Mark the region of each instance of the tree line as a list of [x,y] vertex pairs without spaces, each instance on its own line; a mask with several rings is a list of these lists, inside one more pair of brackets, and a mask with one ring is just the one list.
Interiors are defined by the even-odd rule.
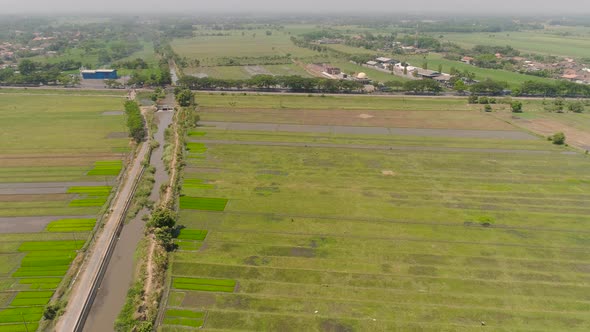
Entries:
[[250,78],[242,80],[238,79],[220,79],[207,77],[201,78],[190,76],[185,76],[179,79],[179,85],[195,90],[234,89],[284,89],[296,92],[320,92],[337,93],[342,92],[349,93],[362,91],[364,85],[360,82],[349,80],[335,80],[324,78],[307,78],[293,75],[288,76],[256,75]]
[[129,99],[124,105],[126,117],[126,123],[129,131],[129,135],[138,143],[142,141],[146,134],[144,118],[141,114],[140,108],[138,103]]

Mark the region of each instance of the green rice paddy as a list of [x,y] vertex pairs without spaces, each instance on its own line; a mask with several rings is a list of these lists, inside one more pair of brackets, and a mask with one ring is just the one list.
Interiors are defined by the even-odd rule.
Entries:
[[181,229],[181,230],[177,238],[178,239],[185,240],[189,240],[202,241],[206,238],[208,230],[196,230],[188,229],[184,228],[186,229]]
[[236,286],[236,280],[220,279],[192,278],[175,277],[172,284],[174,288],[184,290],[202,291],[217,292],[233,292]]
[[180,199],[180,208],[183,209],[204,210],[211,211],[223,211],[227,204],[228,200],[223,198],[194,197],[186,196],[181,196]]
[[203,325],[206,313],[202,312],[187,310],[171,309],[167,309],[165,313],[164,324],[171,325],[178,325],[193,328],[198,328]]
[[189,151],[192,153],[203,153],[207,151],[207,149],[204,144],[200,143],[199,143],[189,142],[191,143],[187,143],[186,147],[188,151]]
[[183,188],[188,189],[209,189],[214,188],[214,185],[206,183],[205,182],[204,180],[200,179],[184,179],[183,182]]
[[53,221],[49,223],[46,227],[46,231],[51,232],[85,232],[92,231],[96,223],[96,219],[87,218],[85,219],[62,219]]
[[69,204],[70,207],[99,207],[104,205],[107,201],[109,195],[113,187],[107,186],[79,186],[77,187],[70,187],[67,192],[73,194],[77,194],[81,196],[81,198],[77,198],[71,201]]
[[93,176],[117,176],[120,172],[122,168],[122,160],[116,160],[114,161],[98,161],[94,163],[94,167],[86,175]]

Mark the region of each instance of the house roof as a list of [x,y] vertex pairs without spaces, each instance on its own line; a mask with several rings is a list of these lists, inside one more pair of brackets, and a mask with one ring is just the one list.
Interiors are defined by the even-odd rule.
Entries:
[[389,62],[393,60],[390,58],[383,57],[379,57],[375,59],[377,60],[375,61],[384,62]]
[[367,61],[366,64],[371,65],[375,65],[378,63],[375,61]]

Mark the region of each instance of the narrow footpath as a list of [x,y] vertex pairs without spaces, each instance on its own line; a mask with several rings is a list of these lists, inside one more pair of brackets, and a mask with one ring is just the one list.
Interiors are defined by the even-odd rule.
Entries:
[[[100,332],[113,331],[114,323],[126,300],[127,292],[134,280],[134,254],[139,242],[144,236],[145,223],[141,218],[150,212],[145,208],[131,221],[123,228],[108,267],[97,294],[83,330],[87,332]],[[159,143],[159,147],[153,150],[149,163],[156,169],[154,185],[150,195],[150,200],[157,203],[160,199],[160,188],[162,184],[167,183],[169,177],[162,160],[164,145],[164,130],[172,123],[173,111],[159,111],[155,113],[158,125],[158,129],[153,138]]]

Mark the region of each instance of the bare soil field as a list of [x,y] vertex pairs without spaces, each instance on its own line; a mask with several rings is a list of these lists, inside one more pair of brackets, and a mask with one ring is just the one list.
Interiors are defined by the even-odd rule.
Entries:
[[533,140],[537,137],[521,131],[497,130],[477,130],[455,129],[434,129],[412,128],[400,128],[349,126],[325,125],[310,125],[267,123],[220,122],[208,121],[202,121],[200,124],[204,126],[210,126],[225,130],[252,131],[291,132],[322,133],[341,134],[364,135],[404,135],[434,137],[480,138],[493,139]]
[[46,194],[61,194],[65,193],[69,187],[76,186],[104,186],[106,182],[102,181],[103,182],[58,182],[36,183],[0,183],[0,195],[23,195]]
[[558,121],[550,119],[526,119],[511,117],[508,120],[517,125],[543,136],[549,136],[562,131],[565,135],[567,144],[586,150],[590,150],[590,133],[573,127]]
[[96,161],[121,159],[124,154],[120,153],[90,154],[85,154],[58,154],[54,155],[46,154],[0,154],[0,167],[38,166],[36,165],[53,166],[61,166],[65,165],[70,166],[79,166],[92,165],[92,163]]
[[388,110],[384,111],[348,110],[313,110],[291,109],[239,109],[217,108],[201,108],[201,119],[205,121],[252,122],[264,123],[268,122],[277,123],[317,125],[368,126],[384,127],[413,128],[454,129],[487,130],[515,130],[515,127],[506,122],[483,113],[475,111],[408,111]]

